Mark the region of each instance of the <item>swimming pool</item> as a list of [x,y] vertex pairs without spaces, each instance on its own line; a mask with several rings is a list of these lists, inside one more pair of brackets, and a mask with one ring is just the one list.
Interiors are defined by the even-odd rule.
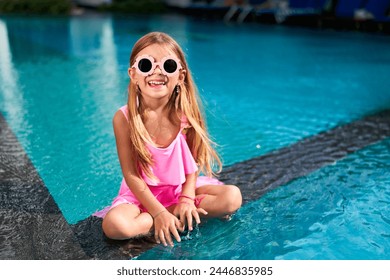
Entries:
[[[195,20],[173,15],[141,18],[95,15],[87,17],[61,18],[29,18],[7,17],[0,20],[0,91],[0,111],[15,134],[68,222],[74,224],[109,204],[118,191],[121,175],[116,153],[111,123],[113,114],[126,100],[128,57],[133,43],[146,32],[156,30],[169,32],[179,41],[187,55],[188,61],[205,103],[210,131],[215,139],[226,166],[274,151],[316,134],[361,118],[369,114],[390,108],[390,99],[388,75],[390,71],[390,38],[375,34],[267,26],[252,24],[227,26],[221,23]],[[389,257],[389,218],[387,213],[389,202],[389,141],[384,140],[318,171],[289,183],[244,206],[229,224],[210,220],[200,229],[201,235],[168,251],[157,247],[138,258],[221,258],[260,259],[286,258],[385,259]],[[364,249],[358,254],[352,254],[359,245]],[[254,227],[250,222],[253,218],[260,221]],[[361,244],[356,236],[356,229],[361,233]],[[373,232],[373,228],[381,228],[380,234]],[[343,238],[345,249],[339,250]],[[194,246],[200,250],[186,250]],[[212,245],[219,250],[209,250]],[[222,253],[210,255],[210,251]]]

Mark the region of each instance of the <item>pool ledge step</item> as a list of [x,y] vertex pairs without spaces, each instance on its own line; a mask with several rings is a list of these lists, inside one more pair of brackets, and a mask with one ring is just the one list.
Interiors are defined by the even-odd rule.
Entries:
[[24,260],[45,259],[89,259],[80,245],[71,228],[65,219],[50,193],[40,177],[32,163],[0,113],[0,227],[0,259]]

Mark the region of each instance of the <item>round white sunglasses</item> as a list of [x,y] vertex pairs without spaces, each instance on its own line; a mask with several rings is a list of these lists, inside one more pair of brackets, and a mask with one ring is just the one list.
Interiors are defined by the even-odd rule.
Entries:
[[154,71],[158,65],[160,69],[163,74],[167,76],[172,76],[176,74],[182,67],[179,60],[172,56],[168,56],[163,58],[160,62],[155,62],[153,57],[149,55],[144,55],[137,57],[135,62],[132,66],[133,69],[133,66],[136,70],[138,74],[145,76],[151,75]]

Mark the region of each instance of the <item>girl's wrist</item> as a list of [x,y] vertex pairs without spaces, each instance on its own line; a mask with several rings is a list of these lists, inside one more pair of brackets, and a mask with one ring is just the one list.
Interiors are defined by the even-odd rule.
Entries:
[[195,197],[193,197],[185,195],[180,195],[179,197],[179,201],[190,201],[194,202],[195,201]]
[[178,204],[183,204],[190,205],[194,205],[193,201],[191,204],[191,202],[183,201],[179,201]]
[[159,215],[168,210],[164,209],[160,211],[153,215],[152,216],[153,219],[157,218]]

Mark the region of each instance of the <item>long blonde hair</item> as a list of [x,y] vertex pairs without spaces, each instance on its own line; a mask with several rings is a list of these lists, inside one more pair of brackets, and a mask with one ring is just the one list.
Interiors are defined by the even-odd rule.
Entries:
[[[137,54],[143,49],[151,45],[156,44],[167,48],[174,53],[179,59],[183,69],[186,70],[183,86],[179,86],[178,94],[173,93],[167,105],[170,110],[178,115],[181,113],[186,116],[190,126],[187,132],[187,143],[200,171],[209,176],[216,175],[216,172],[220,172],[222,168],[221,160],[213,147],[214,143],[211,141],[207,132],[205,121],[202,115],[201,107],[201,103],[198,92],[189,69],[183,52],[181,48],[175,40],[167,34],[160,32],[152,32],[143,36],[135,43],[130,56],[130,67],[134,64]],[[130,81],[128,88],[128,106],[130,137],[134,157],[142,171],[150,178],[154,178],[150,168],[153,163],[152,157],[145,144],[148,140],[148,134],[142,119],[142,98],[139,92],[138,86],[134,82]],[[215,167],[218,167],[217,171],[213,171]]]

